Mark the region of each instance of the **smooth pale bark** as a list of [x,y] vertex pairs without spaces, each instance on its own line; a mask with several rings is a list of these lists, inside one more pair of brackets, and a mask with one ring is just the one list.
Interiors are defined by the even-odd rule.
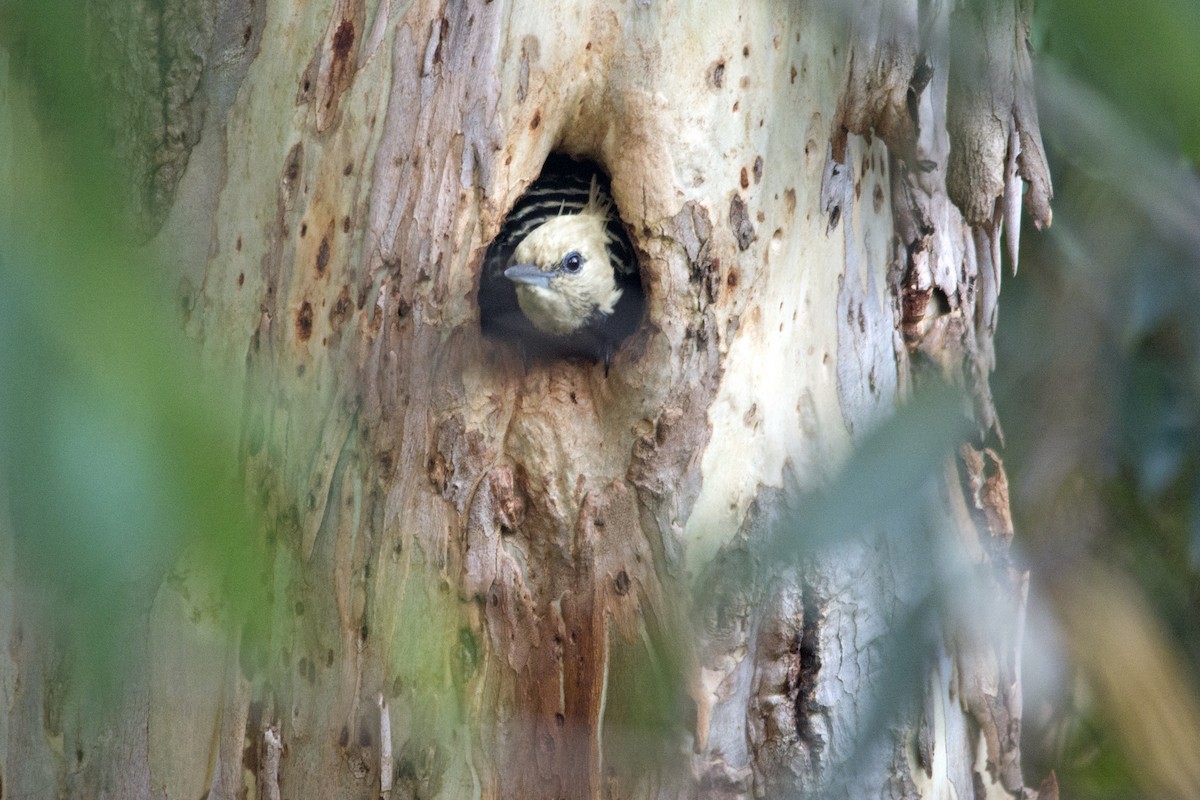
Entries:
[[[968,387],[982,429],[994,427],[987,379],[998,289],[1002,224],[1018,226],[1022,178],[1036,223],[1048,222],[1049,186],[1029,94],[1028,9],[1001,4],[954,20],[997,59],[961,70],[971,76],[971,94],[955,95],[958,63],[980,53],[950,53],[947,7],[918,16],[917,3],[226,2],[190,11],[183,27],[198,44],[165,81],[165,131],[184,131],[186,167],[147,180],[155,244],[178,272],[187,329],[222,369],[244,364],[242,454],[249,486],[268,508],[271,602],[241,636],[215,644],[212,596],[164,581],[140,635],[151,665],[124,712],[77,746],[95,755],[72,779],[80,795],[194,797],[750,797],[765,791],[820,788],[858,797],[1020,796],[1019,622],[1024,578],[1007,564],[1011,532],[1000,460],[967,443],[933,494],[945,543],[979,566],[982,591],[1005,608],[1006,634],[991,638],[949,614],[921,664],[921,703],[907,704],[876,731],[874,701],[888,692],[884,640],[910,613],[930,566],[886,524],[773,574],[746,545],[781,525],[777,511],[787,488],[818,488],[913,386],[915,362]],[[554,148],[600,162],[612,174],[612,190],[641,258],[648,298],[644,327],[620,348],[608,378],[598,366],[557,362],[526,367],[510,349],[480,337],[475,303],[479,264],[505,214]],[[6,671],[25,676],[20,703],[8,707],[5,788],[72,771],[69,744],[36,711],[58,702],[40,650],[10,649]],[[179,136],[158,139],[177,166]]]

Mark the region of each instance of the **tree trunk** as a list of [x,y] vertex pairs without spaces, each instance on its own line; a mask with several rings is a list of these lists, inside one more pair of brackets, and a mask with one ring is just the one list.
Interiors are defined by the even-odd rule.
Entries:
[[[1049,186],[1029,83],[1026,2],[965,5],[902,3],[559,3],[209,0],[165,11],[151,34],[93,7],[90,14],[157,76],[152,134],[124,146],[153,153],[129,162],[156,245],[177,272],[187,330],[214,365],[243,368],[242,460],[248,485],[266,507],[268,603],[237,634],[222,636],[210,596],[182,579],[162,582],[136,634],[148,650],[148,673],[130,681],[117,717],[65,728],[52,721],[80,713],[56,687],[52,643],[13,633],[23,612],[8,602],[3,797],[40,796],[46,780],[82,797],[218,797],[742,797],[829,793],[851,797],[1034,796],[1021,779],[1019,649],[1025,577],[1010,564],[1007,492],[1000,458],[971,435],[919,496],[926,510],[915,525],[882,519],[811,549],[787,533],[809,498],[928,375],[966,386],[982,435],[999,434],[988,391],[1003,224],[1015,235],[1023,199],[1036,224],[1048,223]],[[642,328],[619,347],[611,369],[573,361],[533,362],[479,334],[476,294],[484,250],[551,150],[592,159],[611,174],[613,194],[639,254],[648,307]],[[973,627],[969,612],[913,617],[928,597],[932,558],[969,561],[981,608],[998,602],[1003,624]],[[902,666],[893,639],[915,628],[921,648]],[[957,431],[956,415],[940,406],[929,424]],[[913,544],[929,528],[953,534]]]

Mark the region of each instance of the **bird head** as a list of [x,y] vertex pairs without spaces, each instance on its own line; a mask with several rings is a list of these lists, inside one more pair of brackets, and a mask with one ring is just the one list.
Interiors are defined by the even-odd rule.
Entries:
[[588,204],[576,213],[564,213],[545,222],[530,232],[516,247],[512,265],[504,271],[505,276],[516,284],[517,299],[522,311],[534,326],[547,333],[563,336],[576,332],[597,314],[610,315],[622,292],[617,286],[609,252],[610,235],[608,229],[610,205],[598,201],[595,186]]

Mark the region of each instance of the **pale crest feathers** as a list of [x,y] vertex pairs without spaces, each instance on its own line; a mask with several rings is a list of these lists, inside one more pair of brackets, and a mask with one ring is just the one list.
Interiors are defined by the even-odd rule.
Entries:
[[[521,241],[514,253],[513,264],[535,264],[542,271],[557,271],[548,288],[523,284],[517,286],[517,297],[521,310],[538,329],[557,335],[568,335],[583,327],[595,313],[609,315],[623,292],[616,285],[608,248],[611,238],[608,229],[610,202],[600,200],[597,185],[593,180],[588,202],[578,213],[564,213],[538,226]],[[562,258],[572,251],[578,252],[584,260],[582,268],[575,274],[562,271]]]

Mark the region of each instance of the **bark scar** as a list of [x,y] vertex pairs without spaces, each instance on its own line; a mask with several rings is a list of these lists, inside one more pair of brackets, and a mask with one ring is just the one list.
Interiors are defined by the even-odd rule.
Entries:
[[811,714],[820,710],[815,698],[818,678],[821,667],[819,634],[822,618],[819,602],[812,590],[807,587],[804,591],[802,628],[795,637],[791,651],[794,661],[788,676],[788,691],[793,697],[793,704],[795,728],[799,742],[811,751],[814,763],[819,763],[819,755],[824,746],[824,741],[813,730]]

